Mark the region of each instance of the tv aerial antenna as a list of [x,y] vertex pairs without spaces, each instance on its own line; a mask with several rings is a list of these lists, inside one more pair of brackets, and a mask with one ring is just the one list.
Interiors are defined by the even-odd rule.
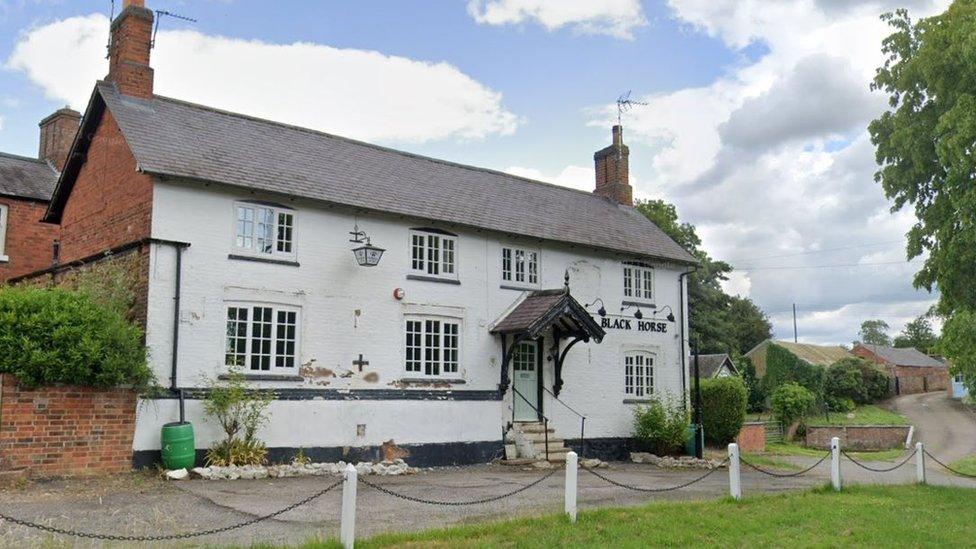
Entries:
[[620,95],[616,100],[618,125],[622,125],[622,114],[629,111],[636,106],[647,106],[649,103],[630,99],[631,91],[630,89],[625,93]]
[[196,19],[185,16],[164,10],[155,10],[156,18],[153,33],[150,44],[151,49],[155,47],[156,37],[160,24],[160,20],[164,17],[169,17],[180,20],[194,23],[198,22]]

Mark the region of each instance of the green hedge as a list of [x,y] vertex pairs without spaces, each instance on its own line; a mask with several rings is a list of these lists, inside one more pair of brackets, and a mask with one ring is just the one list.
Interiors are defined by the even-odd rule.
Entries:
[[771,343],[767,350],[766,365],[766,372],[762,380],[763,392],[767,395],[772,395],[777,388],[786,383],[795,382],[813,393],[816,399],[822,399],[824,394],[824,386],[825,370],[822,366],[813,365],[801,359],[785,348]]
[[26,388],[62,384],[96,387],[130,385],[146,388],[152,380],[140,329],[125,320],[118,312],[97,304],[86,294],[59,289],[3,288],[0,292],[0,373],[12,373]]
[[726,444],[734,441],[744,424],[747,408],[748,393],[744,381],[737,377],[725,377],[701,381],[702,421],[706,441],[711,444]]
[[634,413],[634,437],[646,445],[651,452],[657,455],[665,455],[674,454],[680,451],[684,444],[687,430],[690,420],[689,416],[682,405],[671,399],[662,400],[658,398],[653,400],[645,406],[638,406]]
[[771,403],[774,416],[784,427],[788,427],[808,414],[816,400],[815,395],[809,390],[795,382],[788,382],[779,387],[771,394]]

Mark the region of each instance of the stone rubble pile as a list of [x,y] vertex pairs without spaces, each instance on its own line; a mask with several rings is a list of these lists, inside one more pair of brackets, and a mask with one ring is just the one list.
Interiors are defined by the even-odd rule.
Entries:
[[698,459],[692,456],[681,456],[677,458],[669,456],[661,457],[650,453],[640,452],[632,452],[630,456],[631,461],[635,463],[647,463],[662,468],[710,469],[714,469],[723,465],[722,461],[705,459]]
[[[174,480],[180,480],[188,476],[207,480],[226,480],[249,479],[282,478],[312,476],[337,476],[342,474],[348,464],[341,461],[337,463],[297,463],[263,466],[233,466],[221,467],[217,466],[192,468],[186,475],[186,470],[172,471],[167,472],[166,476]],[[388,476],[410,474],[417,474],[419,470],[410,466],[401,459],[376,463],[362,462],[355,464],[358,475],[371,475]]]

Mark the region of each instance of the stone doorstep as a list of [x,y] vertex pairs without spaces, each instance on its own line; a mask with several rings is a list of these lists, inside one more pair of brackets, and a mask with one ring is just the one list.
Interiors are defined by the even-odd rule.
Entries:
[[[544,423],[534,422],[536,423],[517,423],[517,425],[521,431],[525,434],[536,433],[543,434],[546,430]],[[548,428],[549,433],[553,433],[555,432],[554,428],[550,427]]]

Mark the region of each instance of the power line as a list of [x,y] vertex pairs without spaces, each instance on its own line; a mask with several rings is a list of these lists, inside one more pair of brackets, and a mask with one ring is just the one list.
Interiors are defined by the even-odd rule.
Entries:
[[775,255],[725,260],[727,263],[745,262],[768,259],[792,257],[847,250],[886,245],[903,242],[903,240],[888,241],[855,245],[817,250],[813,250],[788,254]]
[[860,263],[836,264],[815,265],[799,266],[781,266],[759,267],[735,267],[734,270],[750,272],[756,271],[773,270],[800,270],[817,269],[840,268],[852,268],[872,266],[911,264],[916,264],[923,261],[911,260],[904,260],[900,261]]

